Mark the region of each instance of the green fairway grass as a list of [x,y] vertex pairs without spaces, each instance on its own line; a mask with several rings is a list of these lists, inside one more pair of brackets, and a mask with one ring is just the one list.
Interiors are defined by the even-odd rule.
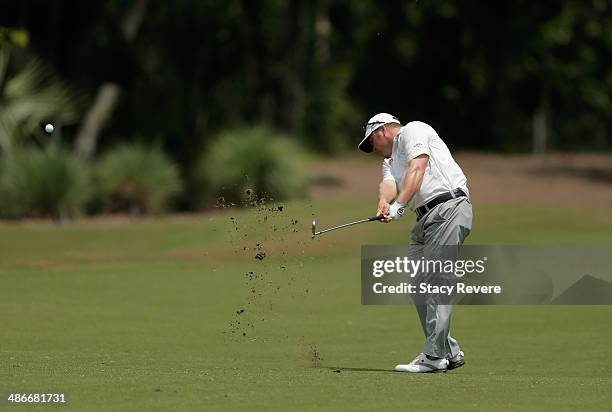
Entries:
[[[373,215],[372,202],[300,202],[285,203],[282,212],[272,205],[248,209],[227,209],[208,214],[135,221],[104,219],[58,225],[41,222],[0,224],[0,393],[66,392],[70,410],[88,411],[203,410],[412,410],[442,408],[453,410],[608,410],[612,401],[612,307],[606,306],[457,306],[454,312],[453,333],[466,353],[466,366],[446,374],[409,375],[391,372],[396,363],[409,361],[422,350],[423,335],[413,306],[361,306],[360,301],[360,247],[365,244],[396,244],[408,241],[412,217],[390,224],[370,223],[310,239],[310,221],[315,213],[320,229]],[[476,206],[471,244],[612,244],[612,209],[557,209]]]

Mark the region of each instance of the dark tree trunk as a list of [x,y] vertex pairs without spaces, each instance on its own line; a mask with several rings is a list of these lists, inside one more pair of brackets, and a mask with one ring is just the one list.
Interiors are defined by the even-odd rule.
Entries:
[[[120,86],[111,82],[107,82],[100,85],[93,103],[85,115],[84,121],[77,135],[75,146],[77,153],[84,158],[90,158],[96,150],[99,133],[105,122],[109,119],[116,104],[120,93]],[[125,17],[121,25],[122,33],[127,43],[132,42],[135,37],[142,22],[148,0],[138,0],[133,7]]]

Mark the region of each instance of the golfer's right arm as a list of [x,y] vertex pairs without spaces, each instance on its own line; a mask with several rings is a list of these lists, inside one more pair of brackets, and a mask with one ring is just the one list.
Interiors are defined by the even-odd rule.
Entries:
[[388,212],[390,204],[396,198],[397,194],[397,190],[395,180],[386,179],[381,181],[379,185],[379,199],[377,212],[377,216],[382,214],[386,216],[383,221],[387,223],[391,221],[391,217],[388,217]]

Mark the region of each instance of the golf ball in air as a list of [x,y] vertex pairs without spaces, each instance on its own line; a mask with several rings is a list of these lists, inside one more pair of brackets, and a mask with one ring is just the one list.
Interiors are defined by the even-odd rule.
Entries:
[[52,124],[48,123],[49,124],[46,124],[44,128],[46,132],[50,134],[51,133],[54,131],[54,126]]

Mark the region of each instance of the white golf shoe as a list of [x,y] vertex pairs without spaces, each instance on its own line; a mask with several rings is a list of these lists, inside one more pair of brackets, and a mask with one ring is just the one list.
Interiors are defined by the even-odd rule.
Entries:
[[413,361],[408,364],[397,364],[394,371],[401,372],[424,373],[443,373],[447,372],[449,362],[446,358],[436,359],[428,359],[426,355],[421,352]]
[[449,358],[448,359],[448,365],[447,370],[452,370],[460,367],[464,365],[465,363],[464,352],[460,351],[458,354],[453,357]]

